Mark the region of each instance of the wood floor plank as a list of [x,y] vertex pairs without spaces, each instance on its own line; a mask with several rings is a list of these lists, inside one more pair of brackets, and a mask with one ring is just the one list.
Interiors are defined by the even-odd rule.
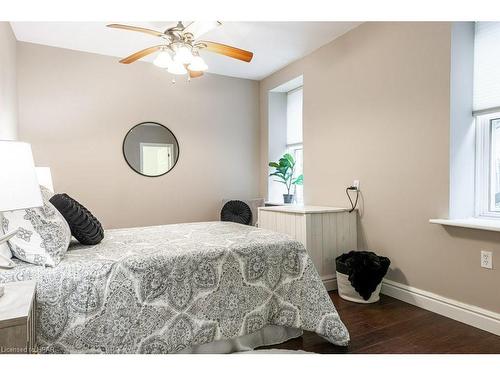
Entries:
[[426,353],[437,353],[441,354],[454,353],[483,353],[500,354],[500,337],[490,333],[428,311],[387,296],[382,295],[380,301],[374,304],[358,304],[341,299],[336,292],[331,292],[330,296],[336,307],[341,318],[350,332],[351,342],[348,348],[336,346],[312,332],[305,332],[302,337],[277,345],[267,348],[275,348],[295,350],[301,350],[318,353],[362,353],[371,354],[378,353],[382,354],[401,353],[409,354]]

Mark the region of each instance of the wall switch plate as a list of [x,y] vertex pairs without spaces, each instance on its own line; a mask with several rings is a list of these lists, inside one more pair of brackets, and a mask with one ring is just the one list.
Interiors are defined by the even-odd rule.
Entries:
[[356,188],[358,190],[359,190],[360,182],[359,180],[355,180],[354,179],[353,184],[352,186]]
[[481,267],[484,268],[491,269],[493,268],[492,259],[492,252],[490,251],[481,251]]

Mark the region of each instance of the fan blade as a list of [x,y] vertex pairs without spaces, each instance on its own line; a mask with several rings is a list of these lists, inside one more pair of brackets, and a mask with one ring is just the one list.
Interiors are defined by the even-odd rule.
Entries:
[[164,33],[157,31],[145,28],[132,26],[119,24],[110,24],[106,27],[122,29],[131,31],[135,31],[145,33],[159,37],[164,36]]
[[251,61],[253,57],[253,53],[245,50],[230,46],[219,43],[207,41],[200,41],[199,43],[206,45],[205,49],[209,51],[227,56],[240,60],[247,62]]
[[144,49],[133,54],[119,61],[119,62],[124,64],[128,64],[132,63],[141,58],[155,52],[164,46],[160,45],[157,45],[159,46],[155,46]]
[[203,72],[201,71],[192,71],[188,70],[189,74],[189,77],[192,78],[197,78],[203,76]]
[[216,28],[222,25],[222,23],[218,21],[194,21],[189,24],[184,28],[184,32],[188,32],[192,34],[193,34],[194,39],[197,39],[203,35]]

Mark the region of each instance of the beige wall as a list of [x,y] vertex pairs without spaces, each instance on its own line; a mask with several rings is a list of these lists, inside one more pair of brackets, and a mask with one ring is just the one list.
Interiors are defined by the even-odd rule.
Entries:
[[16,81],[16,40],[10,25],[8,22],[0,22],[0,140],[11,140],[17,138],[17,104]]
[[[500,283],[500,257],[500,233],[444,227],[427,223],[430,218],[447,217],[449,197],[450,63],[451,23],[365,23],[329,44],[261,81],[260,88],[261,122],[261,193],[265,195],[267,187],[267,94],[269,90],[299,75],[304,74],[304,191],[306,204],[348,206],[344,190],[355,179],[360,179],[362,195],[358,245],[390,257],[392,262],[389,279],[500,313],[500,298],[497,288]],[[494,270],[480,269],[480,250],[493,250]]]
[[[128,66],[119,64],[115,58],[19,42],[18,46],[19,138],[32,143],[35,160],[38,166],[51,166],[55,189],[73,196],[91,209],[107,228],[151,225],[167,223],[212,220],[216,219],[220,201],[225,197],[254,198],[258,193],[259,157],[258,82],[213,75],[207,75],[188,84],[180,81],[173,85],[169,74],[148,63],[139,62]],[[143,121],[154,121],[166,125],[177,137],[180,147],[180,158],[174,169],[164,176],[153,178],[141,176],[129,168],[122,155],[122,139],[131,127]]]

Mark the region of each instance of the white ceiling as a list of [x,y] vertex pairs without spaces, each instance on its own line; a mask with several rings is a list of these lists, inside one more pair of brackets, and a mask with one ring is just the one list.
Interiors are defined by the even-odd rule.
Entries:
[[[254,52],[254,59],[249,63],[202,51],[203,56],[209,67],[209,72],[229,76],[259,80],[326,44],[360,24],[353,22],[223,22],[222,26],[203,35],[202,39],[223,43]],[[118,57],[122,58],[142,49],[156,44],[160,39],[149,35],[130,31],[106,28],[105,24],[113,22],[11,22],[17,40],[57,47]],[[160,30],[173,26],[176,22],[114,22],[112,23],[122,23]],[[152,62],[154,55],[143,60]]]

